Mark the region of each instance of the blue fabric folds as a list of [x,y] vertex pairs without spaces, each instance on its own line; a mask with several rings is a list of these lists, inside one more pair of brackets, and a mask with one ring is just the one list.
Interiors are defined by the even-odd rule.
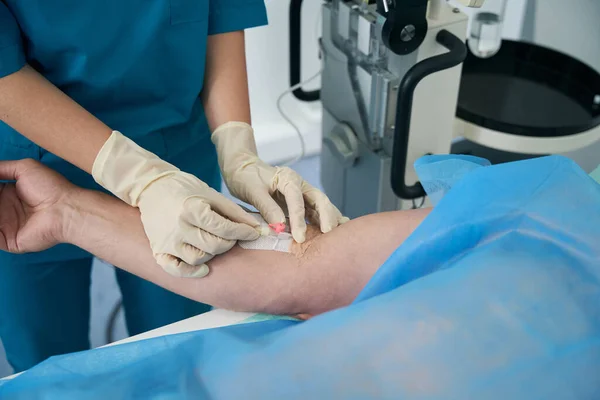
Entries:
[[420,158],[414,163],[414,167],[426,193],[433,205],[437,205],[442,198],[448,193],[451,188],[467,174],[472,171],[479,168],[491,165],[489,161],[485,159],[468,155],[428,155]]
[[292,321],[270,321],[190,333],[50,359],[15,380],[0,386],[0,399],[98,399],[117,398],[146,399],[197,398],[236,399],[600,399],[600,199],[600,186],[571,161],[554,156],[471,170],[457,182],[415,232],[385,262],[352,305],[300,323]]

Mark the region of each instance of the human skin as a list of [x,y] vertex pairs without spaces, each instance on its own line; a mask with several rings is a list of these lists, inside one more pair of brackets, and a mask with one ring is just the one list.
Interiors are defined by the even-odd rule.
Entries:
[[32,160],[0,162],[0,179],[17,180],[16,184],[3,184],[0,191],[0,249],[18,253],[44,250],[58,243],[73,244],[120,268],[174,292],[194,300],[230,310],[306,316],[314,315],[347,305],[352,301],[387,258],[414,230],[429,213],[429,209],[410,210],[375,214],[355,219],[326,234],[321,234],[317,228],[309,227],[306,243],[292,243],[290,253],[262,250],[246,250],[236,246],[228,252],[209,261],[210,272],[207,277],[199,279],[172,277],[156,264],[141,223],[138,210],[108,195],[75,187],[55,172]]

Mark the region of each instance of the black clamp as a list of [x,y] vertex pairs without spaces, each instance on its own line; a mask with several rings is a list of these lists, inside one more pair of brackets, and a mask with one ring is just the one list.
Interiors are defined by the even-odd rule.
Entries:
[[386,18],[382,31],[382,39],[384,43],[390,50],[399,55],[404,55],[412,53],[421,45],[424,40],[428,30],[427,16],[427,8],[428,0],[377,0],[377,12]]
[[420,182],[410,186],[406,185],[405,178],[406,166],[408,155],[408,147],[414,92],[418,84],[426,77],[434,73],[457,66],[464,61],[467,55],[467,50],[463,41],[447,30],[441,30],[435,38],[438,43],[450,51],[449,52],[426,59],[414,65],[405,75],[400,84],[397,97],[396,114],[391,172],[391,185],[395,194],[402,199],[415,199],[425,196],[425,192]]

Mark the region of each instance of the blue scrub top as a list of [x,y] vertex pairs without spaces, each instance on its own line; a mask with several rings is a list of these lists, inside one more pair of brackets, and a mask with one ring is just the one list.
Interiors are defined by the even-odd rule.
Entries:
[[[207,35],[235,31],[266,24],[266,9],[262,0],[0,0],[0,78],[15,72],[27,62],[73,99],[113,129],[118,130],[160,155],[174,154],[194,144],[196,133],[189,132],[184,125],[199,119],[207,127],[198,97],[203,87]],[[15,158],[9,153],[36,157],[35,151],[15,151],[32,148],[31,142],[0,122],[0,140],[2,147],[13,146],[9,151],[2,151],[0,159]]]
[[[28,63],[69,96],[110,127],[130,137],[143,147],[183,169],[202,177],[203,172],[210,175],[206,181],[219,183],[216,155],[199,95],[203,89],[207,35],[236,31],[268,23],[264,0],[0,0],[0,78],[15,72]],[[57,170],[79,186],[100,189],[89,175],[41,148],[0,121],[0,160],[31,158],[37,159]]]

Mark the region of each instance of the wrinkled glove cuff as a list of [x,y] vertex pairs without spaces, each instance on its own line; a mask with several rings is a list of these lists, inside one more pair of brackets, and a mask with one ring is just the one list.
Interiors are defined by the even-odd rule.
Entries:
[[176,167],[164,161],[154,154],[144,149],[117,131],[113,131],[97,155],[92,170],[92,175],[97,183],[128,204],[137,207],[141,193],[152,183],[161,178],[179,171]]
[[[253,132],[253,128],[249,124],[244,122],[231,121],[221,125],[215,130],[211,136],[211,138],[217,136],[223,132],[224,131],[232,129],[238,129],[249,130]],[[213,142],[214,144],[214,139]]]
[[218,127],[211,136],[211,140],[215,145],[217,151],[219,164],[224,177],[238,170],[243,166],[251,164],[258,160],[257,150],[252,127],[248,124],[243,122],[228,122]]

